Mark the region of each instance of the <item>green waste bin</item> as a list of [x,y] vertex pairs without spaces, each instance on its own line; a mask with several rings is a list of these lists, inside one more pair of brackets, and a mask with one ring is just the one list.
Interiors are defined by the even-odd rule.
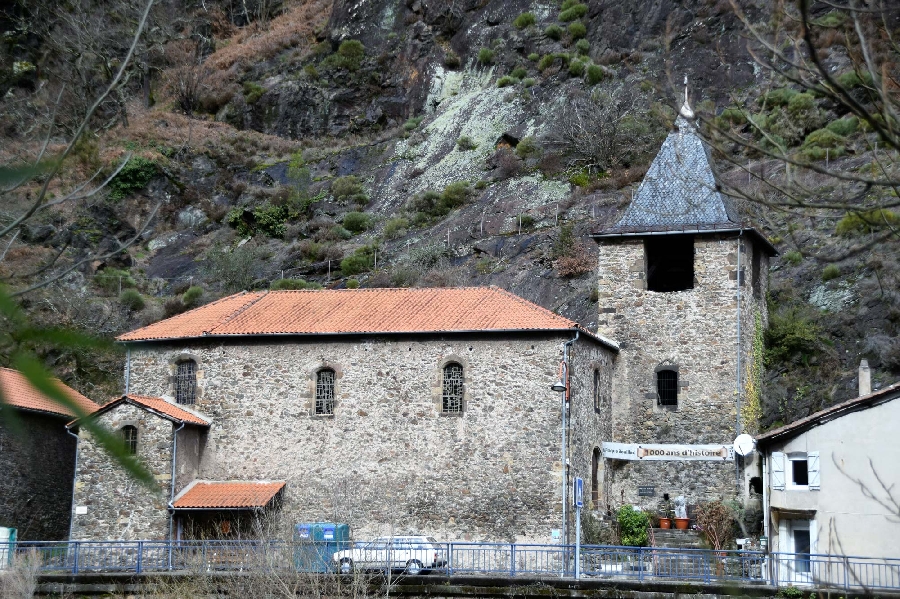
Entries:
[[295,525],[294,538],[295,545],[294,560],[295,570],[303,572],[329,572],[334,570],[331,560],[332,554],[350,548],[350,525],[341,523],[302,523]]

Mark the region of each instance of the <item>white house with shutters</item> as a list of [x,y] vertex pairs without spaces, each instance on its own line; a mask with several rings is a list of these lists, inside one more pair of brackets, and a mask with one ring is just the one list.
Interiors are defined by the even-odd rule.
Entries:
[[861,385],[864,395],[813,414],[808,417],[758,436],[757,446],[764,459],[764,500],[765,526],[772,552],[797,555],[790,563],[790,572],[782,573],[798,583],[815,575],[815,558],[810,561],[807,554],[895,557],[900,554],[900,446],[897,438],[900,422],[900,382],[875,392],[870,392]]

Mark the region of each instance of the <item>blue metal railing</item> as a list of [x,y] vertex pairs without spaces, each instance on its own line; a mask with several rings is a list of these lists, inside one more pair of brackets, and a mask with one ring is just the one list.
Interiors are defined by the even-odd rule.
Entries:
[[[450,575],[539,576],[574,578],[577,559],[582,579],[674,580],[706,583],[725,582],[861,590],[900,589],[900,559],[810,554],[788,554],[735,551],[583,545],[579,554],[574,545],[452,542],[442,544],[438,550],[446,559],[447,565],[431,569]],[[173,571],[320,571],[330,557],[313,542],[301,543],[249,541],[147,541],[18,542],[2,547],[18,558],[27,557],[39,561],[41,571],[48,573],[69,573],[122,572],[143,573]],[[372,569],[382,569],[385,561],[396,565],[396,560],[383,560]],[[360,569],[367,564],[355,564]]]

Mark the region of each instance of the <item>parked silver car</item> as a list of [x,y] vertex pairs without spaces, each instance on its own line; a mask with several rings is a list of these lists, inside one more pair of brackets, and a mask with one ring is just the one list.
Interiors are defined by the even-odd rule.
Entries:
[[443,545],[430,536],[396,536],[377,538],[373,541],[354,544],[353,548],[334,553],[332,559],[336,570],[342,574],[348,574],[355,569],[374,570],[401,570],[408,574],[415,575],[428,572],[434,569],[445,567],[447,563],[446,551]]

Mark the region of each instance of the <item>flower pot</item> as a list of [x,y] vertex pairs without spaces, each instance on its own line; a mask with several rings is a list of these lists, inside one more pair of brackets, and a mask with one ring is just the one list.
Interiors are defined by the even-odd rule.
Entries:
[[675,528],[679,530],[684,530],[688,529],[689,524],[690,520],[689,518],[675,518],[674,520],[675,524]]
[[660,521],[660,528],[663,529],[670,529],[672,524],[672,520],[669,518],[660,518],[659,523]]

